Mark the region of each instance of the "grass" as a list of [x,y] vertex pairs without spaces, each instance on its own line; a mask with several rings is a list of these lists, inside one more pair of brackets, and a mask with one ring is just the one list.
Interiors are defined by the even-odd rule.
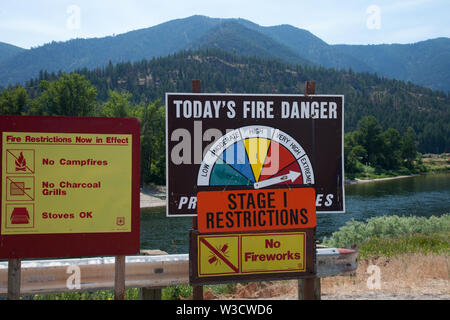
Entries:
[[446,153],[439,155],[433,155],[427,154],[422,156],[422,162],[428,173],[429,172],[441,172],[450,171],[450,154],[444,154]]
[[[62,293],[54,294],[45,294],[47,295],[37,294],[31,297],[34,300],[114,300],[114,290],[101,290],[99,291],[94,291]],[[132,288],[126,290],[126,300],[140,300],[140,293],[138,288]]]
[[415,234],[413,235],[404,235],[393,238],[374,238],[366,242],[358,248],[359,252],[359,258],[363,259],[366,258],[371,258],[379,256],[391,258],[392,257],[401,255],[406,253],[429,254],[442,255],[440,254],[448,255],[450,250],[448,236],[442,235],[443,234],[427,235]]
[[[162,290],[162,300],[174,300],[187,299],[191,298],[193,294],[192,287],[188,285],[180,285],[176,286],[168,287]],[[204,286],[204,292],[210,291],[214,296],[233,293],[236,291],[237,285],[236,283],[232,283],[228,284],[208,285]]]
[[[377,293],[384,292],[390,293],[390,297],[395,296],[400,296],[396,299],[405,299],[400,297],[421,297],[421,299],[448,299],[449,290],[448,286],[449,274],[448,266],[449,262],[448,255],[438,255],[430,253],[425,254],[421,253],[403,253],[390,257],[373,257],[369,259],[359,259],[358,264],[358,268],[355,275],[350,277],[343,277],[343,276],[321,279],[322,294],[339,296],[345,294],[351,296],[365,296],[369,299],[374,299]],[[369,267],[375,266],[379,267],[380,273],[380,288],[375,290],[368,287],[369,278],[373,273]]]
[[[100,290],[98,291],[93,291],[51,294],[37,294],[29,298],[35,300],[114,300],[114,290]],[[193,295],[192,287],[188,285],[179,285],[163,288],[161,294],[161,300],[172,300],[189,299]],[[236,284],[221,284],[219,285],[209,285],[204,287],[204,292],[209,290],[215,295],[228,294],[236,291]],[[126,300],[140,300],[140,288],[132,288],[126,290]]]

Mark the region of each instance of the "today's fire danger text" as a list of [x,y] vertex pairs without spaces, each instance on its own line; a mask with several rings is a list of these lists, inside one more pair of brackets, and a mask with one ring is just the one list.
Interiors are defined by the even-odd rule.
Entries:
[[213,232],[226,232],[306,228],[312,228],[316,226],[315,193],[314,188],[292,188],[287,189],[244,190],[236,191],[219,191],[201,192],[197,194],[198,217],[198,228],[201,233]]

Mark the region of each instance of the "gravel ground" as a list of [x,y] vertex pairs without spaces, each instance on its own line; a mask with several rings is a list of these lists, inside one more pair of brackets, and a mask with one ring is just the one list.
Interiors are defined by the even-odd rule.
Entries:
[[450,294],[431,294],[417,292],[412,294],[402,293],[378,292],[370,292],[366,293],[347,294],[343,294],[335,295],[337,294],[328,295],[326,294],[322,295],[322,300],[450,300]]

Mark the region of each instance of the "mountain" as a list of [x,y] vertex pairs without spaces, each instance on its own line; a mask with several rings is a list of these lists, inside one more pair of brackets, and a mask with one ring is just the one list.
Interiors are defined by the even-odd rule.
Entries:
[[210,48],[219,49],[233,53],[246,56],[255,56],[267,59],[278,59],[291,64],[312,65],[312,63],[287,46],[278,42],[269,36],[255,30],[248,28],[236,20],[227,20],[214,27],[205,35],[192,42],[186,49],[206,49]]
[[380,75],[401,80],[408,81],[424,86],[444,91],[450,91],[450,38],[438,38],[411,44],[371,45],[366,46],[358,45],[338,45],[334,46],[342,52],[354,57],[356,57]]
[[265,58],[276,58],[294,64],[312,64],[284,45],[263,34],[247,28],[233,19],[216,19],[203,16],[193,16],[185,19],[173,20],[150,28],[133,31],[120,35],[101,38],[83,39],[76,39],[65,42],[53,42],[37,48],[32,49],[0,64],[0,69],[5,70],[0,76],[0,85],[12,84],[25,81],[30,78],[37,76],[40,71],[57,72],[57,71],[70,72],[77,69],[86,68],[90,69],[107,65],[110,61],[114,63],[131,61],[132,62],[154,57],[165,56],[181,50],[203,48],[218,48],[244,55],[253,55]]
[[296,28],[289,25],[284,25],[269,27],[263,27],[248,21],[240,19],[241,23],[270,37],[289,48],[301,56],[321,66],[338,69],[351,69],[357,72],[369,72],[390,78],[411,82],[434,89],[445,91],[450,91],[450,43],[450,38],[438,38],[412,44],[372,45],[330,45],[306,30]]
[[[369,114],[375,116],[384,129],[392,127],[404,134],[410,126],[416,131],[420,152],[441,153],[450,150],[450,96],[444,93],[401,81],[382,78],[374,74],[338,70],[286,64],[278,60],[270,60],[233,54],[217,49],[207,49],[199,51],[181,51],[169,56],[131,63],[110,64],[106,67],[93,70],[77,70],[97,88],[98,98],[102,102],[108,100],[109,90],[128,91],[133,103],[148,103],[157,99],[164,101],[165,92],[191,92],[191,79],[200,79],[202,83],[202,92],[264,93],[295,94],[304,92],[304,82],[312,79],[316,80],[316,93],[321,94],[334,94],[339,93],[345,95],[345,130],[348,132],[356,130],[358,121]],[[39,79],[34,79],[25,83],[31,98],[38,98],[41,92],[38,85]],[[58,74],[43,73],[43,80],[58,80]]]
[[260,26],[252,22],[239,18],[239,22],[249,28],[257,31],[275,40],[289,48],[299,55],[319,65],[326,67],[338,69],[347,69],[351,68],[355,71],[368,71],[373,72],[374,70],[356,57],[349,55],[338,50],[333,46],[328,44],[308,31],[303,29],[296,28],[289,25],[283,25],[267,27]]
[[27,50],[13,45],[12,45],[2,42],[0,42],[0,63],[9,59],[10,59],[15,56],[21,52],[22,52]]
[[0,70],[5,70],[0,75],[0,85],[14,84],[38,75],[41,70],[52,72],[58,71],[69,72],[81,68],[93,68],[106,65],[110,61],[114,63],[139,60],[145,58],[149,59],[156,56],[164,56],[183,49],[188,44],[204,34],[208,30],[219,22],[219,20],[198,16],[194,16],[189,18],[170,21],[150,28],[133,31],[120,35],[101,38],[81,39],[76,39],[64,42],[54,42],[23,52],[8,60],[0,62]]
[[23,51],[2,60],[0,54],[0,86],[23,82],[38,75],[41,70],[70,72],[77,69],[86,68],[91,69],[108,65],[110,61],[114,63],[140,60],[166,56],[182,50],[214,48],[245,56],[255,56],[268,59],[277,59],[290,64],[314,65],[337,69],[351,69],[358,72],[369,72],[390,78],[408,81],[445,92],[450,91],[449,71],[450,55],[450,38],[441,38],[408,45],[370,45],[366,46],[344,45],[330,45],[308,31],[288,25],[264,27],[243,19],[219,19],[196,15],[183,19],[172,20],[153,27],[133,31],[119,35],[101,38],[77,39],[64,42],[53,42],[37,48]]

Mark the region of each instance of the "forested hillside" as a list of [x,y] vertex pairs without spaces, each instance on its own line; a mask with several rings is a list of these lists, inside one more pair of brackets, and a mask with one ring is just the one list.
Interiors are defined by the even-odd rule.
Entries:
[[[135,103],[148,103],[157,99],[164,101],[165,92],[191,92],[191,79],[201,79],[204,92],[264,93],[299,94],[304,92],[304,81],[315,80],[317,94],[345,94],[345,130],[349,132],[357,129],[357,124],[363,117],[373,115],[384,130],[391,127],[397,129],[402,135],[410,127],[415,131],[421,152],[437,153],[450,152],[450,97],[446,94],[401,81],[384,79],[370,73],[355,73],[351,71],[339,71],[317,67],[294,66],[275,60],[264,60],[259,58],[238,56],[218,50],[183,51],[167,57],[131,63],[110,64],[106,67],[93,70],[82,69],[76,71],[85,76],[97,89],[99,101],[106,101],[110,90],[125,90],[131,94],[130,99]],[[41,80],[56,80],[60,75],[41,72],[39,78],[28,81],[26,87],[31,97],[37,97],[42,89],[39,84]]]
[[357,58],[365,64],[382,76],[408,81],[438,90],[450,91],[450,38],[438,38],[411,44],[358,45],[338,45],[334,47],[346,54]]
[[257,31],[248,28],[239,22],[234,20],[230,20],[222,23],[210,30],[208,34],[191,43],[188,47],[190,49],[207,49],[209,48],[218,49],[244,56],[254,56],[266,59],[277,59],[291,64],[312,65],[314,64],[304,58],[297,52],[275,40],[271,37]]
[[25,49],[15,46],[11,45],[6,43],[0,42],[0,63],[9,59],[22,52],[26,51]]
[[184,50],[213,49],[221,49],[234,54],[264,58],[277,59],[289,64],[316,65],[339,70],[351,70],[359,72],[369,72],[394,79],[408,81],[437,90],[450,92],[450,80],[448,71],[450,67],[450,38],[433,39],[413,44],[371,45],[330,45],[307,30],[288,25],[269,26],[265,27],[244,19],[220,19],[196,15],[187,18],[173,20],[151,27],[116,35],[99,38],[75,39],[63,42],[53,42],[28,50],[10,51],[14,46],[8,46],[9,54],[2,59],[2,49],[0,43],[0,86],[21,84],[33,77],[37,77],[40,70],[70,72],[83,68],[91,69],[101,67],[106,67],[108,63],[132,62],[166,56]]

